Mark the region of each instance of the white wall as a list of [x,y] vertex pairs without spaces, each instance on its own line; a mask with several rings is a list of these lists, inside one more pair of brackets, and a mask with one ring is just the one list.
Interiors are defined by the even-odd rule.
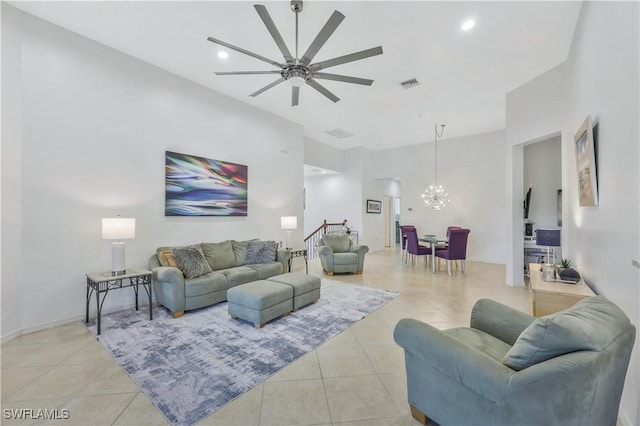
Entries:
[[470,260],[500,263],[505,263],[505,252],[504,163],[504,132],[492,132],[473,136],[438,141],[438,182],[444,185],[449,194],[452,203],[438,213],[425,208],[421,195],[434,180],[434,143],[428,143],[390,150],[375,151],[370,169],[373,179],[394,178],[401,182],[401,224],[414,224],[420,234],[434,234],[443,235],[450,224],[469,228],[471,232],[468,243],[468,256]]
[[[304,180],[304,186],[306,190],[306,200],[304,234],[306,237],[326,220],[330,223],[338,223],[346,219],[350,227],[359,232],[359,236],[363,237],[362,218],[362,161],[359,157],[360,148],[355,150],[338,151],[335,156],[327,156],[328,161],[318,162],[314,156],[305,153],[305,163],[338,171],[340,164],[345,165],[342,173],[311,177]],[[330,158],[335,158],[336,164],[331,163]],[[364,244],[368,244],[360,240]]]
[[[640,270],[632,266],[631,260],[640,258],[640,197],[639,172],[640,131],[639,127],[640,107],[640,61],[639,2],[585,2],[583,6],[567,62],[566,99],[563,117],[563,186],[566,190],[567,210],[564,220],[566,250],[583,276],[596,292],[605,296],[620,306],[639,329],[640,323]],[[597,124],[597,170],[600,204],[596,207],[579,207],[573,137],[588,113]],[[640,335],[637,334],[635,348],[625,386],[622,407],[633,424],[639,424],[640,377],[639,354]]]
[[[638,166],[640,133],[638,118],[640,114],[639,4],[635,2],[584,2],[569,55],[562,72],[553,70],[507,95],[507,150],[510,155],[518,150],[516,145],[561,130],[562,151],[563,223],[563,249],[566,255],[574,260],[577,268],[591,287],[621,307],[638,329],[640,322],[640,271],[631,265],[631,260],[640,258],[640,179]],[[600,206],[579,208],[573,136],[587,115],[591,115],[598,127],[598,176]],[[639,424],[640,375],[637,337],[625,384],[620,414],[626,424]],[[513,188],[514,200],[523,185],[507,173],[507,188]],[[513,206],[510,226],[521,216],[519,209]],[[513,280],[518,266],[515,261],[510,265],[515,269],[506,277]],[[517,167],[518,155],[512,154],[511,160]],[[514,258],[518,248],[515,243],[512,248]]]
[[[75,34],[3,5],[2,39],[4,57],[6,42],[12,55],[21,50],[21,70],[15,62],[3,63],[3,87],[22,87],[21,93],[3,94],[3,100],[22,102],[22,121],[10,116],[11,140],[5,140],[5,117],[3,112],[3,230],[2,236],[3,254],[3,312],[20,311],[20,321],[3,322],[2,335],[83,316],[85,273],[110,268],[110,242],[100,239],[100,219],[118,214],[137,218],[136,238],[127,242],[127,266],[144,266],[157,246],[258,237],[281,240],[285,237],[279,225],[282,214],[302,217],[303,161],[303,127],[233,100]],[[164,150],[169,150],[244,164],[249,170],[248,217],[219,218],[164,217]],[[108,311],[132,302],[129,292],[110,293],[104,307]],[[9,184],[17,185],[5,194],[4,189]],[[293,235],[302,239],[302,229]],[[19,252],[7,253],[7,246]]]
[[[565,73],[564,63],[554,68],[507,94],[506,101],[505,153],[506,215],[506,284],[511,285],[524,285],[523,236],[523,228],[522,201],[524,197],[523,162],[524,144],[542,141],[560,133],[563,110],[563,96]],[[563,215],[565,210],[566,197],[563,197]]]
[[535,228],[558,229],[557,200],[557,191],[562,188],[561,143],[560,137],[556,137],[547,140],[524,146],[524,181],[523,190],[525,194],[529,187],[532,187],[531,203],[529,213],[529,220],[534,222]]

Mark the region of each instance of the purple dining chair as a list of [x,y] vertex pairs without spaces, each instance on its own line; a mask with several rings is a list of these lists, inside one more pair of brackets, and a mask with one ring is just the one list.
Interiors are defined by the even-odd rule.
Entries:
[[[411,229],[406,229],[407,241],[407,253],[413,255],[415,266],[417,269],[417,265],[416,256],[428,256],[432,255],[432,251],[430,247],[427,247],[419,244],[416,229],[415,228]],[[425,263],[428,264],[428,258],[429,257],[425,258]]]
[[400,228],[402,243],[402,259],[403,263],[404,263],[408,262],[407,243],[407,238],[406,231],[407,229],[411,229],[416,230],[415,226],[411,225],[400,225],[399,228]]
[[466,252],[469,229],[451,229],[449,232],[449,240],[447,248],[436,249],[435,256],[439,258],[446,259],[447,261],[448,274],[452,276],[451,265],[451,261],[460,260],[462,272],[466,273]]

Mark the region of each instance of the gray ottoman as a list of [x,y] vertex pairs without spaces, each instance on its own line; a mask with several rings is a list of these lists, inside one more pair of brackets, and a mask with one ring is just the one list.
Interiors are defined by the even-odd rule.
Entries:
[[298,309],[311,303],[315,303],[319,300],[320,296],[321,279],[315,276],[298,273],[287,273],[280,275],[274,276],[267,279],[269,281],[281,283],[291,286],[293,289],[293,312],[297,311]]
[[263,280],[259,280],[230,288],[227,292],[228,308],[228,312],[232,319],[240,318],[255,324],[256,328],[261,328],[269,321],[278,317],[288,315],[292,309],[293,290],[291,286],[281,283]]

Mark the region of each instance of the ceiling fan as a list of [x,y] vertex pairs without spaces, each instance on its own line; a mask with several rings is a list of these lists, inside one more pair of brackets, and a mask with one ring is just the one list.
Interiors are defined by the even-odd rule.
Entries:
[[274,23],[265,6],[257,4],[254,7],[280,50],[284,58],[284,63],[278,62],[223,41],[209,36],[208,41],[218,44],[268,63],[280,69],[277,70],[261,71],[214,72],[217,75],[235,75],[280,74],[281,78],[249,95],[254,97],[285,81],[290,81],[292,88],[292,106],[297,106],[299,99],[299,91],[302,84],[307,84],[335,103],[340,99],[319,83],[318,79],[331,80],[371,86],[373,80],[321,72],[321,70],[331,67],[363,59],[383,53],[381,46],[368,49],[312,64],[313,59],[346,16],[335,10],[301,58],[298,55],[298,15],[303,9],[303,0],[291,0],[291,8],[295,15],[295,58],[291,53]]

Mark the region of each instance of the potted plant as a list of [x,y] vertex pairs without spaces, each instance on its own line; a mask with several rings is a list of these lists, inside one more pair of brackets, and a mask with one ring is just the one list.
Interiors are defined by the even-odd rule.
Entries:
[[575,283],[579,282],[581,278],[579,273],[571,267],[572,263],[572,260],[568,258],[561,258],[558,266],[557,264],[557,274],[560,280]]

